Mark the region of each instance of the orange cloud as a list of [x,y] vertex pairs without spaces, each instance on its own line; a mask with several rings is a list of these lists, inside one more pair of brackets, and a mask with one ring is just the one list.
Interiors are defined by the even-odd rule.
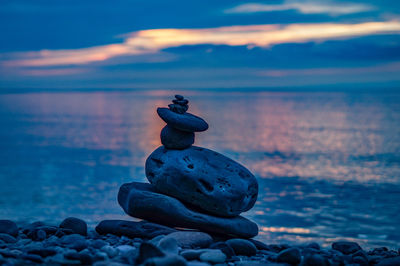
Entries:
[[266,47],[276,44],[285,43],[298,43],[312,41],[318,41],[330,39],[347,38],[367,35],[392,33],[400,34],[400,21],[386,21],[384,22],[371,22],[355,24],[336,24],[332,23],[310,24],[268,25],[233,26],[216,28],[194,29],[157,29],[137,31],[126,35],[123,43],[91,47],[80,49],[58,50],[44,50],[37,52],[24,52],[15,54],[19,59],[2,61],[2,65],[9,67],[38,67],[49,66],[78,65],[107,60],[114,57],[135,55],[152,54],[156,53],[165,48],[187,45],[209,44],[220,45],[241,46],[245,45],[251,47],[255,46]]

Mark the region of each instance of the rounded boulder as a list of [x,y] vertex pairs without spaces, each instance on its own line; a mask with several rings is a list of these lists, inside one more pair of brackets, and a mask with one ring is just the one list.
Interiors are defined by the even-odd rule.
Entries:
[[145,166],[146,175],[148,179],[156,188],[160,192],[176,198],[184,202],[197,207],[204,211],[217,216],[230,217],[236,216],[252,208],[256,201],[258,193],[258,184],[256,178],[243,166],[229,158],[212,150],[194,146],[183,150],[169,150],[162,146],[157,149],[147,158]]

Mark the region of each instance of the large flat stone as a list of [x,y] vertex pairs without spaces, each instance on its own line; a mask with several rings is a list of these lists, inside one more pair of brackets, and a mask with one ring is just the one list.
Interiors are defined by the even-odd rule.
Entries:
[[104,235],[109,234],[113,234],[119,236],[126,236],[130,238],[140,237],[141,238],[150,239],[155,237],[159,235],[167,235],[175,232],[178,230],[165,226],[144,221],[136,222],[132,221],[116,220],[104,220],[99,223],[95,228],[98,233]]
[[184,113],[182,114],[176,113],[167,108],[158,108],[157,111],[158,115],[170,126],[183,131],[192,132],[199,132],[204,131],[208,129],[208,124],[201,118],[192,114],[188,113]]
[[186,206],[178,200],[166,195],[158,193],[153,185],[142,183],[135,182],[122,185],[118,194],[118,201],[121,206],[128,215],[168,226],[185,228],[198,229],[205,232],[216,233],[244,238],[250,238],[258,235],[258,228],[255,223],[241,216],[229,218],[225,217],[218,217],[196,211]]
[[162,146],[154,151],[148,158],[145,165],[146,175],[149,181],[155,186],[158,191],[176,198],[184,202],[196,206],[204,211],[214,215],[227,217],[236,216],[252,208],[256,201],[258,193],[258,184],[256,179],[244,166],[221,154],[211,150],[199,147],[193,146],[183,150],[169,150]]

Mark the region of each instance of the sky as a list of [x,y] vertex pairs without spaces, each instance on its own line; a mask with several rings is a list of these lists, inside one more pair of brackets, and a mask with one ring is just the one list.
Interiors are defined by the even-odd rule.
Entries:
[[143,0],[119,1],[91,0],[0,0],[0,90],[37,89],[200,89],[250,89],[327,88],[341,90],[379,88],[389,88],[400,89],[400,2],[395,0],[356,1],[329,0],[209,1],[205,0],[180,1],[176,0],[164,1]]

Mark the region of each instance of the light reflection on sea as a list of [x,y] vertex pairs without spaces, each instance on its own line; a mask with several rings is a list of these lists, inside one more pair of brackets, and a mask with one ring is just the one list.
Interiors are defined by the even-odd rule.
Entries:
[[[316,241],[325,245],[337,239],[354,239],[368,247],[384,245],[394,247],[399,243],[398,225],[400,220],[398,203],[400,199],[400,94],[297,93],[237,92],[183,92],[190,100],[190,111],[203,117],[210,125],[209,131],[196,134],[196,145],[214,149],[244,164],[257,176],[260,186],[258,202],[245,216],[255,220],[260,228],[259,238],[269,243]],[[116,203],[117,188],[124,182],[145,180],[143,167],[146,157],[160,144],[159,135],[163,123],[156,114],[156,106],[167,106],[173,93],[168,91],[144,92],[46,93],[0,94],[0,218],[9,218],[20,221],[44,220],[55,223],[68,216],[82,217],[93,225],[103,219],[115,218],[128,219]]]

